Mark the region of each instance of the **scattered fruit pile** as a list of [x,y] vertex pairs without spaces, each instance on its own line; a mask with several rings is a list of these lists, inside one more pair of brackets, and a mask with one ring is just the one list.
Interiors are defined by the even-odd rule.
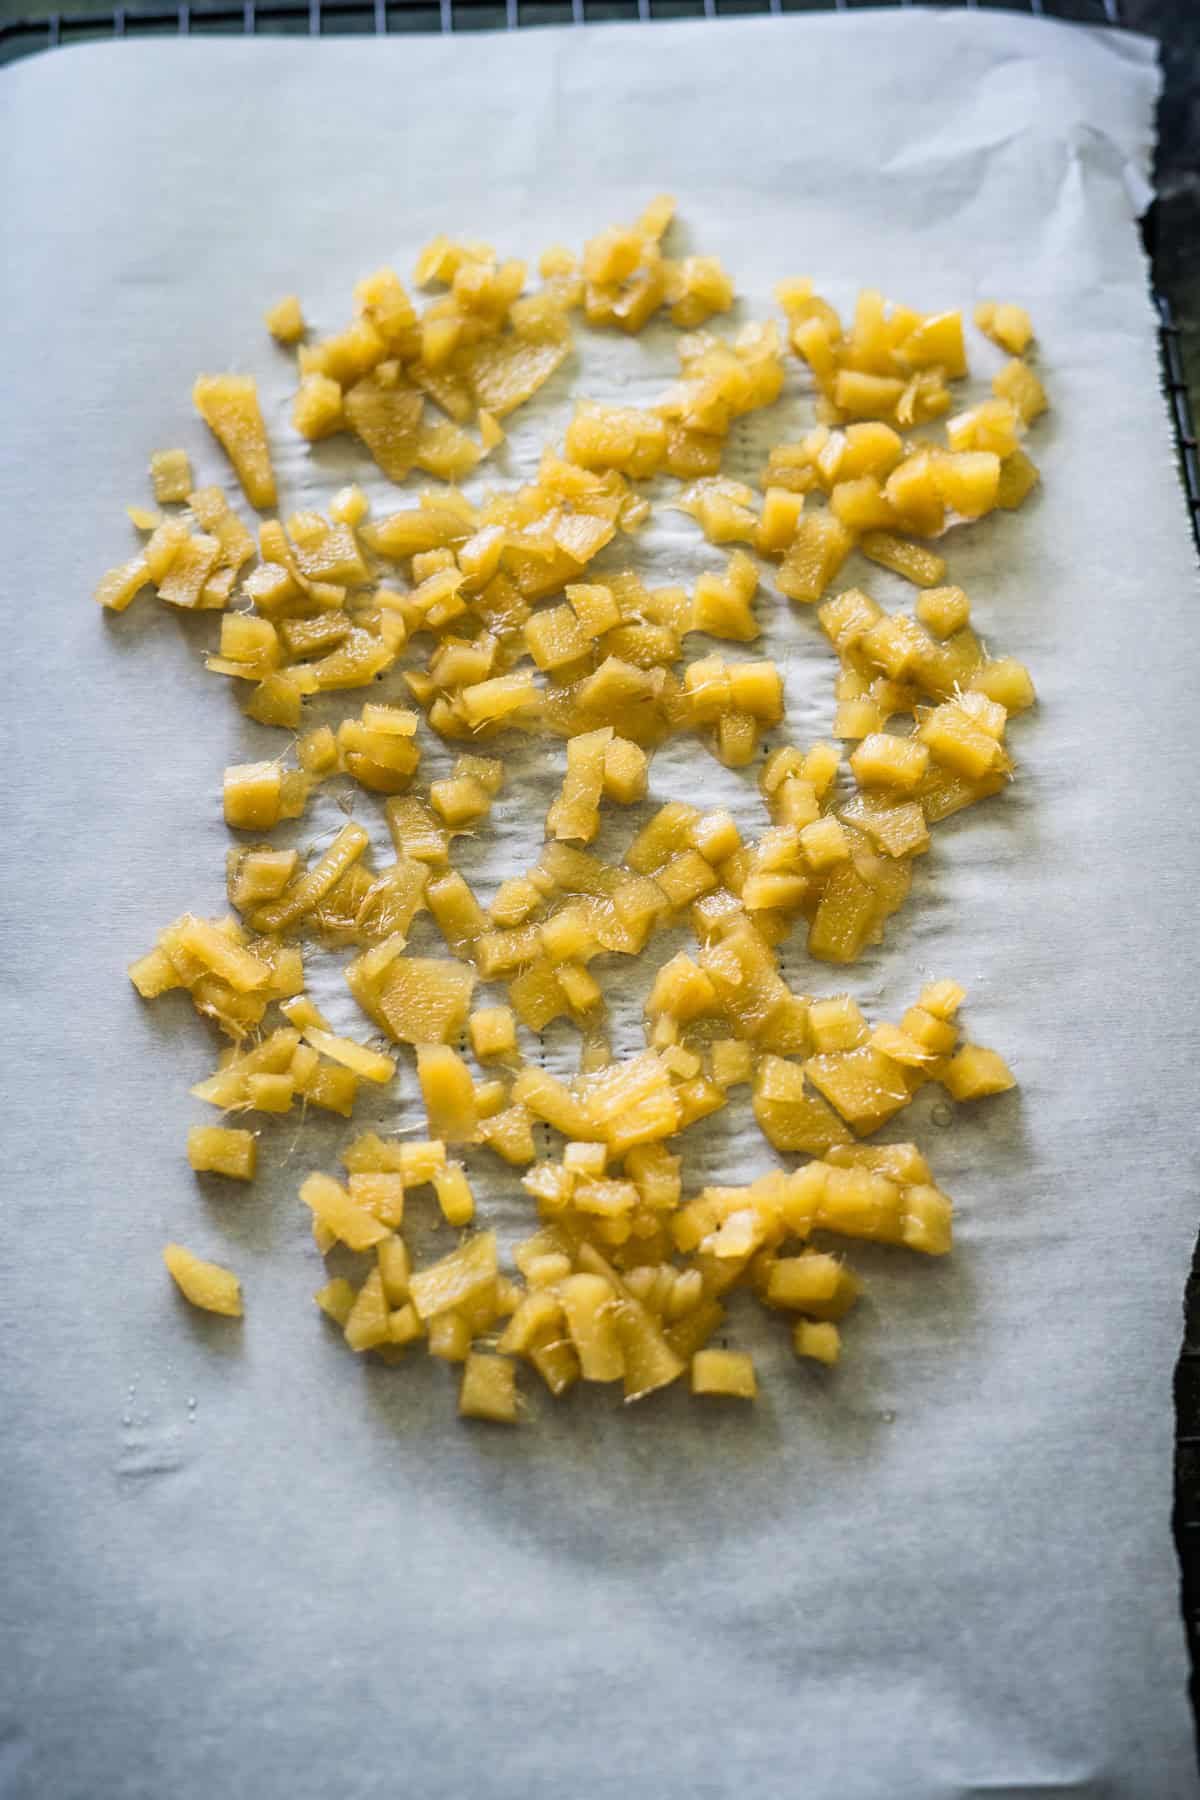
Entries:
[[[1008,354],[987,399],[950,414],[967,365],[960,313],[921,314],[863,291],[848,328],[807,279],[779,284],[785,326],[754,321],[727,338],[705,328],[735,297],[717,258],[663,254],[674,203],[660,196],[635,225],[543,254],[531,293],[524,264],[442,236],[419,255],[415,285],[440,290],[420,313],[391,268],[360,281],[346,330],[312,342],[295,296],[266,315],[270,332],[299,355],[293,424],[305,439],[350,433],[392,482],[433,478],[412,502],[372,523],[361,488],[251,531],[217,486],[197,486],[183,451],[151,457],[155,509],[129,508],[143,548],[101,580],[96,599],[119,613],[146,587],[171,607],[222,613],[209,670],[244,686],[250,718],[289,733],[291,755],[225,770],[229,917],[176,919],[129,971],[144,999],[180,989],[230,1043],[195,1094],[227,1116],[285,1114],[311,1105],[350,1118],[361,1083],[390,1084],[409,1045],[424,1105],[422,1140],[359,1133],[343,1150],[344,1178],[313,1172],[300,1188],[319,1249],[354,1259],[315,1296],[353,1350],[401,1362],[415,1345],[462,1366],[461,1413],[515,1422],[521,1361],[557,1396],[578,1380],[620,1383],[631,1400],[688,1376],[694,1393],[754,1397],[751,1357],[723,1346],[727,1295],[741,1285],[788,1319],[798,1356],[832,1364],[860,1284],[826,1234],[941,1256],[951,1248],[951,1206],[914,1143],[863,1144],[933,1081],[959,1102],[1002,1092],[1014,1084],[1002,1057],[959,1036],[960,986],[928,984],[898,1023],[869,1024],[848,994],[813,999],[784,980],[777,951],[800,928],[814,960],[847,965],[880,940],[939,821],[1002,790],[1013,771],[1006,726],[1035,699],[1027,669],[982,645],[942,554],[958,525],[1023,503],[1039,478],[1022,440],[1046,405],[1022,308],[985,303],[974,322]],[[678,328],[679,380],[650,408],[582,403],[530,482],[470,501],[459,486],[506,439],[503,425],[572,355],[576,324],[635,333],[662,310]],[[535,862],[482,905],[453,861],[455,837],[480,833],[526,738],[565,740],[564,776]],[[642,803],[655,747],[689,732],[729,769],[756,767],[764,826],[749,842],[730,812],[670,799],[633,834],[619,863],[593,854],[603,806]],[[838,660],[834,743],[762,745],[785,722],[784,680],[774,662],[750,654],[773,591],[814,613]],[[687,1191],[675,1140],[743,1083],[766,1140],[787,1158],[744,1184]],[[253,377],[212,374],[192,395],[255,510],[277,504],[270,445]],[[730,426],[779,400],[791,351],[811,375],[816,422],[799,441],[773,444],[757,490],[720,474]],[[351,817],[318,856],[272,846],[265,834],[303,814],[320,783],[348,781],[381,799],[394,857],[377,865],[366,828]],[[687,589],[645,586],[632,564],[652,504],[680,508],[729,559]],[[610,1050],[604,981],[680,925],[694,942],[658,966],[645,1004],[646,1048],[623,1058]],[[478,1228],[467,1150],[516,1168],[538,1223],[503,1267],[495,1231]],[[305,954],[350,945],[349,990],[381,1038],[369,1044],[336,1032],[306,992]],[[256,1175],[259,1133],[225,1123],[189,1133],[191,1167],[246,1182]],[[187,1299],[214,1312],[241,1314],[241,1288],[232,1273],[170,1244],[165,1262]],[[916,588],[912,610],[889,613],[861,588],[831,591],[854,550]],[[427,1187],[458,1245],[416,1268],[403,1229],[411,1195]],[[541,1065],[529,1043],[559,1019],[579,1030],[579,1074],[563,1082]],[[390,696],[305,728],[307,703],[391,677]],[[446,777],[419,791],[422,730],[468,745]],[[419,913],[431,915],[447,955],[412,955],[408,936]]]

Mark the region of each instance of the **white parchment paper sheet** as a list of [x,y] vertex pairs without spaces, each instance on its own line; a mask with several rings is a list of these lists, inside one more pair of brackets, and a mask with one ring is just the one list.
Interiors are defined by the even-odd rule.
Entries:
[[[136,44],[61,53],[5,72],[1,99],[4,568],[10,631],[0,670],[4,733],[5,1276],[0,1288],[3,1545],[0,1792],[26,1800],[197,1800],[202,1795],[488,1800],[761,1795],[847,1800],[1076,1794],[1166,1800],[1195,1791],[1170,1512],[1171,1376],[1195,1212],[1196,842],[1188,805],[1200,599],[1163,409],[1135,208],[1146,192],[1156,76],[1148,43],[1006,17],[914,14],[584,30],[449,41]],[[971,1033],[1011,1057],[1021,1090],[936,1126],[924,1101],[907,1120],[960,1205],[959,1250],[945,1266],[860,1251],[871,1289],[835,1375],[795,1366],[784,1329],[744,1309],[732,1326],[759,1356],[765,1398],[753,1412],[701,1407],[677,1392],[637,1410],[590,1391],[512,1435],[455,1424],[451,1372],[363,1368],[313,1314],[320,1273],[294,1193],[304,1168],[333,1165],[343,1126],[268,1129],[258,1186],[232,1193],[189,1176],[181,1146],[214,1045],[176,998],[143,1008],[122,969],[179,910],[222,908],[221,766],[278,747],[199,666],[207,633],[142,601],[120,621],[100,617],[88,598],[98,570],[130,553],[123,503],[142,496],[149,449],[184,442],[204,480],[229,474],[187,405],[197,369],[252,368],[262,382],[286,504],[323,499],[353,460],[340,445],[310,453],[288,427],[289,366],[260,329],[262,307],[295,288],[322,329],[346,316],[352,279],[446,228],[526,255],[634,214],[661,187],[679,194],[688,246],[721,254],[759,317],[779,275],[807,272],[842,306],[864,282],[922,308],[1018,297],[1034,310],[1054,412],[1033,437],[1046,488],[1026,513],[958,533],[949,554],[989,642],[1031,662],[1042,705],[1012,733],[1022,772],[1006,797],[941,829],[906,910],[846,981],[865,1005],[893,1018],[930,974],[966,982]],[[588,337],[488,473],[518,479],[577,395],[654,394],[672,372],[672,332],[633,342]],[[790,733],[803,742],[830,726],[833,662],[815,624],[765,594],[766,648],[787,665]],[[562,752],[514,762],[495,837],[466,863],[482,890],[531,855]],[[157,1259],[168,1236],[236,1265],[248,1299],[242,1328],[187,1313]],[[653,796],[728,797],[753,829],[754,793],[687,741],[655,761]],[[639,550],[652,579],[687,579],[720,561],[686,519],[662,512]],[[768,1159],[744,1105],[690,1155],[693,1175],[747,1173]],[[774,416],[738,429],[729,464],[753,472],[765,441],[811,416],[798,377]],[[410,1068],[365,1118],[416,1128]],[[847,984],[790,949],[788,973],[819,993]],[[513,1181],[480,1177],[489,1216],[514,1222]],[[326,792],[297,835],[320,842],[342,817]],[[331,963],[313,981],[346,1026],[355,1018]],[[857,562],[845,572],[896,605],[912,595]],[[627,1045],[647,971],[619,991]],[[980,391],[999,358],[974,345]]]

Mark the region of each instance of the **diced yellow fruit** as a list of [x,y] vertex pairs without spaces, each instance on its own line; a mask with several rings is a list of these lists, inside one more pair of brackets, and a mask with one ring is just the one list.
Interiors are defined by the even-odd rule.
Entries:
[[349,1281],[342,1277],[336,1277],[325,1284],[314,1296],[315,1302],[325,1315],[340,1327],[344,1328],[353,1309],[356,1297],[355,1292]]
[[248,1103],[252,1110],[283,1114],[290,1110],[295,1092],[295,1084],[291,1074],[251,1073],[246,1080],[246,1093]]
[[466,1358],[459,1393],[458,1410],[461,1417],[511,1424],[518,1423],[518,1411],[514,1364],[505,1356],[472,1351]]
[[934,460],[933,469],[936,486],[947,507],[963,517],[972,519],[980,517],[994,508],[999,488],[1001,466],[999,457],[994,452],[977,450],[942,454]]
[[968,684],[969,691],[982,694],[1003,707],[1008,714],[1024,711],[1034,704],[1036,695],[1031,676],[1027,668],[1014,658],[1001,658],[988,661],[972,675]]
[[925,1068],[933,1059],[933,1054],[924,1043],[894,1025],[885,1022],[876,1026],[870,1035],[869,1043],[889,1059],[906,1067],[919,1070]]
[[417,1045],[418,1074],[431,1134],[446,1143],[470,1142],[475,1138],[477,1127],[473,1082],[469,1070],[458,1053],[445,1043],[421,1043]]
[[812,603],[818,602],[853,548],[854,536],[833,513],[826,511],[807,514],[801,519],[777,577],[777,585],[783,594],[794,601]]
[[474,1054],[481,1060],[514,1055],[517,1046],[515,1021],[511,1008],[501,1005],[477,1009],[469,1018],[469,1033]]
[[153,452],[150,459],[150,473],[155,499],[161,504],[186,501],[193,489],[194,483],[190,462],[185,451],[176,449]]
[[366,1250],[383,1241],[389,1234],[389,1227],[363,1206],[356,1204],[345,1188],[331,1177],[315,1173],[307,1177],[300,1189],[300,1198],[319,1221],[352,1250]]
[[906,1247],[925,1254],[938,1256],[948,1254],[952,1247],[953,1207],[949,1198],[932,1185],[922,1184],[904,1187],[901,1200],[902,1214],[901,1222],[902,1240]]
[[753,1359],[748,1353],[725,1350],[701,1349],[693,1355],[691,1365],[691,1392],[698,1395],[716,1395],[754,1400],[757,1396],[757,1384]]
[[610,1283],[601,1275],[580,1272],[562,1281],[559,1292],[564,1311],[568,1333],[579,1358],[582,1375],[585,1380],[604,1382],[620,1379],[624,1373],[624,1356],[616,1327],[617,1300]]
[[1007,1091],[1016,1085],[1015,1078],[1001,1056],[995,1051],[971,1044],[964,1044],[940,1071],[939,1078],[954,1100],[967,1101]]
[[830,1322],[816,1322],[801,1318],[793,1328],[793,1346],[797,1356],[832,1366],[838,1361],[840,1353],[840,1334],[837,1324]]
[[648,771],[648,758],[641,746],[624,737],[614,736],[605,746],[603,764],[603,795],[621,804],[633,804],[645,797]]
[[1012,360],[993,377],[992,388],[995,396],[1010,403],[1025,423],[1030,424],[1046,410],[1048,402],[1043,385],[1029,365],[1019,360]]
[[468,1240],[457,1249],[433,1264],[412,1274],[410,1281],[410,1299],[420,1319],[427,1322],[445,1313],[475,1302],[483,1292],[494,1288],[498,1272],[495,1232],[482,1232]]
[[394,1039],[417,1045],[457,1041],[465,1025],[475,980],[474,971],[457,962],[441,959],[398,956],[386,969],[376,995],[361,993],[351,984],[360,1002],[371,1000],[368,1010],[373,1012]]
[[351,1040],[314,1027],[307,1027],[304,1032],[305,1039],[322,1055],[351,1070],[360,1078],[384,1085],[394,1077],[396,1066],[394,1059],[370,1049]]
[[832,815],[825,815],[803,826],[799,833],[800,848],[807,864],[815,872],[820,873],[847,859],[850,853],[849,839],[840,821]]
[[917,619],[939,638],[949,638],[968,625],[970,618],[970,602],[961,588],[951,586],[926,589],[919,595],[915,610]]
[[171,1243],[164,1247],[163,1256],[167,1268],[185,1298],[197,1308],[232,1317],[241,1317],[243,1313],[240,1283],[230,1271],[221,1266],[201,1259],[180,1245]]
[[752,1081],[753,1073],[753,1054],[750,1044],[734,1039],[721,1039],[713,1042],[710,1049],[712,1079],[722,1089]]
[[197,409],[228,455],[248,500],[255,508],[264,509],[275,506],[276,491],[265,427],[259,407],[256,382],[253,377],[227,374],[199,377],[193,386],[193,400]]
[[380,1270],[377,1265],[368,1275],[359,1291],[344,1327],[345,1341],[354,1352],[362,1353],[390,1342],[390,1315]]
[[982,332],[1015,356],[1021,356],[1033,338],[1033,327],[1028,311],[1012,303],[999,303],[987,301],[979,304],[975,310],[975,323]]
[[357,1092],[358,1078],[351,1069],[323,1062],[305,1084],[303,1091],[307,1102],[346,1117],[351,1115]]
[[809,1089],[801,1066],[776,1056],[767,1056],[762,1060],[754,1086],[753,1111],[762,1131],[774,1148],[822,1157],[832,1145],[849,1142],[850,1133],[835,1111],[818,1095]]
[[580,734],[570,739],[567,746],[567,768],[562,790],[548,812],[546,823],[547,835],[561,841],[591,842],[599,827],[599,804],[603,789],[606,751],[614,736],[610,726],[596,731]]
[[601,585],[575,585],[566,587],[566,597],[581,626],[591,642],[621,625],[622,615],[610,589]]
[[871,419],[891,419],[904,390],[904,382],[894,377],[873,375],[859,371],[843,369],[838,372],[833,385],[833,398],[837,407],[852,418]]
[[321,373],[310,373],[303,377],[293,401],[292,420],[297,432],[309,441],[316,441],[342,429],[344,422],[342,389],[336,381]]
[[828,1301],[835,1295],[840,1284],[842,1266],[836,1257],[823,1253],[807,1252],[800,1256],[772,1259],[765,1294],[768,1303],[783,1308],[807,1312],[812,1304]]
[[536,665],[544,671],[556,669],[580,660],[589,654],[593,640],[570,605],[561,604],[533,614],[525,624],[524,633],[526,646]]
[[1005,768],[1006,760],[1001,745],[956,702],[951,701],[934,708],[925,718],[917,733],[935,761],[971,780],[976,780]]
[[884,733],[873,733],[862,740],[850,757],[851,768],[860,784],[865,787],[878,787],[901,793],[915,792],[928,767],[929,752],[925,744],[912,737],[902,737]]
[[253,1180],[256,1172],[257,1141],[253,1133],[247,1130],[217,1127],[191,1127],[188,1134],[188,1157],[191,1168],[198,1172],[210,1172],[245,1181]]
[[1012,511],[1021,506],[1040,479],[1038,468],[1022,450],[1017,449],[1003,459],[997,496],[997,506]]
[[278,823],[281,815],[283,770],[276,761],[230,766],[225,771],[223,788],[225,822],[235,828],[249,830],[268,830]]
[[958,379],[966,375],[967,367],[963,338],[961,314],[955,310],[926,316],[899,345],[897,354],[904,365],[912,369],[939,367],[948,379]]
[[860,539],[859,548],[870,559],[898,574],[920,587],[932,587],[942,583],[946,570],[944,559],[920,545],[884,532],[868,532]]
[[434,1173],[433,1183],[438,1202],[446,1223],[457,1228],[470,1224],[475,1215],[475,1202],[464,1167],[457,1163],[450,1163],[444,1168]]
[[299,299],[296,295],[292,294],[284,297],[266,312],[265,321],[269,332],[279,342],[286,345],[297,343],[304,335],[307,329]]
[[953,1019],[966,996],[966,991],[956,981],[942,980],[923,987],[917,1002],[927,1012],[939,1019],[948,1020]]
[[369,1213],[390,1229],[398,1228],[403,1218],[405,1193],[403,1174],[392,1170],[355,1170],[349,1173],[347,1185],[350,1199],[354,1205]]
[[910,1103],[911,1093],[901,1071],[891,1061],[868,1044],[855,1049],[814,1056],[804,1064],[804,1073],[844,1119],[859,1133],[870,1132]]
[[829,999],[812,1002],[809,1011],[809,1026],[815,1048],[820,1053],[854,1049],[867,1041],[869,1030],[866,1020],[856,1002],[849,995],[841,995]]
[[1007,399],[996,398],[984,401],[949,420],[946,426],[948,447],[953,451],[990,451],[1004,459],[1011,457],[1017,449],[1024,423],[1015,406]]
[[830,493],[830,509],[847,528],[854,532],[887,527],[896,524],[896,514],[878,479],[871,475],[864,475],[853,480],[838,482]]

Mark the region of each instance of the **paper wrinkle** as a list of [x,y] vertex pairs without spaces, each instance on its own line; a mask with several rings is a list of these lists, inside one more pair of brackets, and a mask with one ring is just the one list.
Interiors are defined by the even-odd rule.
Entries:
[[[909,1800],[1064,1793],[1179,1800],[1197,1790],[1171,1525],[1171,1377],[1194,1222],[1194,1036],[1200,848],[1155,769],[1189,766],[1200,590],[1160,387],[1154,320],[1131,211],[1145,197],[1158,73],[1148,41],[997,14],[912,11],[428,40],[127,43],[60,52],[8,70],[0,132],[6,442],[0,476],[21,642],[0,669],[8,755],[0,1012],[9,1045],[9,1280],[0,1285],[6,1532],[0,1597],[0,1788],[6,1800],[199,1800],[212,1792],[495,1800],[741,1799]],[[1024,512],[955,531],[945,548],[989,647],[1030,663],[1041,704],[1011,728],[1019,775],[1006,795],[940,828],[883,946],[846,971],[812,964],[794,939],[781,960],[801,992],[852,992],[872,1018],[897,1018],[926,979],[949,974],[968,986],[967,1030],[1011,1060],[1020,1090],[970,1110],[921,1097],[886,1136],[916,1138],[958,1208],[957,1252],[937,1267],[876,1246],[846,1246],[869,1286],[835,1375],[797,1366],[782,1326],[747,1299],[731,1316],[730,1341],[755,1352],[763,1398],[755,1411],[703,1411],[681,1390],[634,1409],[592,1390],[557,1407],[528,1387],[538,1424],[508,1437],[456,1424],[451,1370],[363,1368],[310,1304],[323,1276],[295,1192],[358,1128],[425,1132],[410,1059],[392,1089],[363,1092],[357,1117],[264,1125],[262,1175],[249,1193],[193,1181],[181,1150],[217,1046],[179,995],[144,1007],[122,970],[179,911],[225,911],[221,767],[280,751],[200,662],[213,623],[178,620],[144,597],[121,619],[99,619],[87,596],[101,569],[133,551],[121,508],[144,495],[148,451],[177,443],[234,498],[230,473],[187,402],[200,368],[257,374],[287,512],[362,477],[377,515],[405,503],[343,443],[306,449],[289,428],[292,367],[261,330],[264,307],[293,290],[321,332],[346,322],[354,280],[445,229],[526,257],[635,215],[657,190],[677,193],[686,250],[721,255],[744,298],[737,320],[771,314],[774,281],[808,272],[845,314],[861,284],[923,308],[1008,298],[1032,305],[1052,411],[1030,436],[1046,485]],[[676,333],[654,325],[637,341],[588,333],[471,488],[527,479],[581,395],[651,400],[673,379]],[[534,856],[565,753],[500,743],[510,776],[485,832],[455,855],[482,898]],[[835,661],[812,615],[778,601],[768,571],[756,606],[788,683],[785,740],[829,734]],[[754,783],[683,738],[656,753],[651,794],[730,806],[747,834],[763,827]],[[690,1183],[740,1180],[771,1162],[745,1093],[682,1140]],[[238,1329],[187,1312],[158,1262],[169,1237],[238,1269],[248,1313]],[[687,582],[726,557],[665,508],[608,567],[633,560],[650,583]],[[793,364],[780,405],[734,427],[725,470],[756,481],[769,443],[807,428],[812,402]],[[617,1043],[635,1046],[651,962],[604,965]],[[525,1215],[515,1178],[483,1152],[468,1158],[484,1208],[507,1239]],[[308,956],[310,988],[338,1029],[369,1038],[333,957]],[[346,817],[328,788],[279,841],[322,845]],[[857,558],[843,572],[891,607],[911,607],[913,590]],[[616,857],[650,806],[605,811],[599,850]],[[460,748],[423,733],[422,783],[447,772]],[[969,330],[974,397],[1005,358]],[[546,1033],[546,1065],[569,1073],[579,1044],[565,1026]],[[410,1228],[421,1253],[446,1241],[418,1196]],[[378,860],[391,854],[379,806],[358,798]],[[72,311],[46,378],[46,319]],[[360,707],[352,693],[313,708],[314,721]]]

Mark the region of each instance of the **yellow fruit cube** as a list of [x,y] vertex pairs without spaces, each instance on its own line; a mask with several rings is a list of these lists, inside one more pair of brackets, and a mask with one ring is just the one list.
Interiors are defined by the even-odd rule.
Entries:
[[398,1171],[354,1169],[348,1175],[347,1188],[351,1202],[372,1215],[391,1230],[397,1228],[403,1220],[405,1192],[403,1175]]
[[915,610],[917,619],[940,639],[949,638],[970,624],[970,604],[967,596],[960,587],[948,586],[927,589],[920,594]]
[[470,1223],[475,1215],[475,1202],[463,1165],[449,1162],[444,1168],[434,1173],[433,1184],[439,1205],[446,1223],[459,1229]]
[[240,1283],[230,1271],[219,1265],[200,1259],[182,1246],[170,1242],[163,1250],[163,1258],[169,1272],[186,1299],[200,1309],[232,1317],[243,1317]]
[[930,1255],[946,1255],[951,1250],[953,1209],[950,1199],[933,1185],[922,1184],[904,1187],[901,1198],[902,1216],[901,1220],[902,1240],[906,1247]]
[[155,499],[160,503],[182,502],[187,500],[194,487],[194,482],[189,459],[185,451],[174,449],[153,452],[150,459],[150,475]]
[[1024,308],[1014,304],[985,301],[976,306],[974,317],[977,328],[1013,355],[1019,357],[1024,353],[1034,335],[1031,318]]
[[1024,424],[1015,406],[1007,399],[995,398],[983,402],[947,421],[946,430],[948,446],[951,451],[988,451],[1006,460],[1017,451]]
[[648,758],[641,746],[624,737],[613,736],[604,749],[602,786],[604,796],[622,804],[633,804],[645,797],[648,775]]
[[561,1284],[559,1292],[569,1336],[578,1356],[582,1375],[585,1380],[604,1382],[621,1379],[624,1373],[624,1355],[616,1327],[617,1300],[612,1285],[602,1276],[586,1272],[569,1276]]
[[1000,744],[966,712],[960,702],[950,701],[933,709],[922,722],[918,735],[935,761],[971,780],[976,780],[1006,767],[1006,759]]
[[1021,506],[1040,479],[1038,468],[1022,450],[1018,449],[1002,459],[1000,478],[996,502],[999,507],[1012,511]]
[[912,582],[917,587],[935,587],[944,581],[946,566],[943,558],[919,545],[885,532],[872,531],[864,534],[859,543],[860,550],[871,560]]
[[353,1287],[344,1277],[336,1277],[323,1286],[313,1297],[321,1311],[340,1327],[344,1327],[352,1311],[356,1297]]
[[222,445],[230,459],[247,498],[256,508],[265,509],[275,506],[276,491],[265,427],[259,405],[254,377],[226,374],[199,377],[193,387],[193,400],[197,410]]
[[765,555],[783,554],[792,542],[798,530],[805,503],[805,493],[782,486],[769,486],[765,489],[754,546]]
[[850,845],[845,829],[838,818],[830,814],[813,820],[799,830],[800,849],[808,866],[815,872],[822,873],[850,856]]
[[956,981],[942,980],[923,987],[917,1002],[927,1012],[942,1020],[953,1019],[966,996],[966,991]]
[[878,1050],[867,1044],[851,1050],[815,1055],[803,1064],[805,1075],[841,1116],[860,1134],[867,1134],[910,1103],[911,1093],[901,1070]]
[[329,1176],[314,1173],[307,1177],[300,1189],[300,1198],[317,1220],[350,1249],[363,1250],[372,1248],[389,1236],[389,1227],[364,1206],[356,1203],[346,1188]]
[[413,1273],[410,1279],[410,1299],[419,1317],[426,1323],[443,1314],[476,1302],[484,1292],[493,1291],[498,1272],[495,1232],[483,1232],[468,1240],[456,1250],[433,1264]]
[[998,1052],[972,1044],[964,1044],[942,1069],[938,1079],[955,1100],[967,1101],[1007,1091],[1016,1085],[1015,1078]]
[[465,1359],[459,1393],[458,1412],[461,1417],[511,1424],[518,1423],[518,1406],[514,1363],[505,1356],[472,1351]]
[[701,1349],[693,1355],[691,1363],[691,1392],[698,1395],[715,1395],[753,1400],[757,1397],[757,1384],[753,1358],[748,1353],[725,1350]]
[[862,740],[849,759],[856,778],[864,788],[882,788],[901,793],[912,793],[917,789],[928,768],[929,751],[925,744],[912,737],[901,737],[885,733],[873,733]]
[[296,295],[292,294],[284,297],[265,313],[265,322],[269,332],[279,342],[286,345],[297,343],[304,335],[307,329],[299,299]]
[[840,995],[829,999],[812,1002],[809,1009],[809,1027],[815,1048],[821,1053],[853,1049],[866,1042],[869,1035],[868,1025],[857,1003],[848,995]]
[[854,544],[853,534],[832,512],[824,511],[803,515],[778,574],[777,585],[785,596],[797,602],[814,603],[820,599],[848,556]]
[[478,1009],[469,1018],[469,1032],[472,1049],[481,1061],[497,1057],[508,1057],[515,1053],[517,1046],[515,1021],[511,1008],[498,1005]]
[[279,820],[281,815],[283,770],[276,761],[230,766],[225,770],[223,787],[225,823],[238,829],[270,830]]
[[837,1324],[830,1322],[819,1322],[802,1319],[793,1327],[793,1346],[797,1356],[832,1366],[838,1361],[840,1353],[840,1334]]
[[983,694],[987,698],[1003,707],[1008,715],[1025,710],[1034,704],[1036,695],[1031,676],[1027,668],[1014,658],[1001,658],[988,661],[970,677],[968,688],[970,692]]
[[948,508],[963,517],[974,520],[995,508],[1001,469],[1000,459],[994,452],[977,450],[941,454],[933,461],[933,473],[938,492]]
[[188,1157],[190,1165],[196,1172],[210,1172],[245,1181],[253,1180],[256,1172],[257,1140],[249,1130],[215,1127],[191,1127],[188,1133]]
[[432,1137],[447,1143],[470,1142],[475,1138],[477,1127],[473,1082],[468,1068],[456,1051],[444,1043],[418,1043],[417,1048],[418,1075]]
[[723,1089],[749,1082],[753,1079],[753,1052],[750,1044],[736,1039],[721,1039],[713,1042],[710,1048],[710,1061],[712,1080]]
[[770,1263],[765,1294],[768,1304],[787,1309],[807,1311],[811,1304],[827,1301],[835,1295],[840,1284],[842,1266],[836,1257],[823,1253],[807,1252],[801,1256],[775,1258]]

